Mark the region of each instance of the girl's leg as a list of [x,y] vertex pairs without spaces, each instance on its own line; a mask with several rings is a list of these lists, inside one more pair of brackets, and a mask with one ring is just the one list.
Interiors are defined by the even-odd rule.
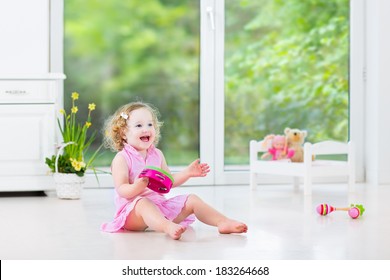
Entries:
[[247,232],[247,225],[241,222],[236,221],[229,218],[225,216],[210,206],[202,200],[196,195],[189,195],[186,203],[179,215],[174,220],[175,223],[179,223],[191,214],[195,214],[196,217],[202,222],[209,225],[218,227],[219,232],[224,234],[233,233],[242,233]]
[[144,198],[138,201],[134,209],[130,213],[126,219],[124,227],[125,229],[133,231],[143,231],[148,227],[153,230],[167,233],[171,238],[175,239],[179,239],[186,228],[185,227],[167,220],[162,214],[155,204],[148,199]]

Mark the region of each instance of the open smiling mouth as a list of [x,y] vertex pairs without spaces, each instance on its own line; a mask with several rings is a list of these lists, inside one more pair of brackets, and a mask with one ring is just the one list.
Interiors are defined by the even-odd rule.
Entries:
[[144,137],[140,137],[141,141],[145,142],[149,142],[150,138],[150,136],[142,136]]

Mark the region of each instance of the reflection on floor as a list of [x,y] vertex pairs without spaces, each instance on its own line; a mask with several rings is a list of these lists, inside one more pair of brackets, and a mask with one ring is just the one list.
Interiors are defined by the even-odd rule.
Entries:
[[[220,235],[215,228],[196,222],[183,235],[180,241],[173,241],[164,234],[150,231],[144,232],[103,233],[99,229],[101,223],[110,220],[114,211],[112,189],[85,189],[81,200],[60,200],[53,196],[20,196],[0,195],[0,259],[58,259],[63,260],[96,259],[120,259],[211,260],[253,260],[257,259],[276,260],[289,260],[390,259],[390,208],[388,204],[390,196],[390,186],[357,185],[356,193],[348,195],[345,185],[332,185],[314,185],[312,197],[304,197],[302,189],[296,190],[290,185],[276,185],[258,186],[257,190],[251,192],[248,186],[183,187],[172,190],[170,194],[195,193],[220,211],[233,218],[247,222],[249,229],[248,233],[240,235]],[[314,209],[321,203],[327,203],[337,207],[346,207],[351,203],[364,204],[366,211],[363,216],[355,220],[351,219],[346,212],[338,211],[325,216],[319,216]]]

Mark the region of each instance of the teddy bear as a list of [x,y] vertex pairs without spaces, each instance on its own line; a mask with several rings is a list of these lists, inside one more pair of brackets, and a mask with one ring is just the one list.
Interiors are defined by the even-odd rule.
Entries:
[[307,131],[303,130],[296,129],[292,129],[288,127],[286,127],[284,131],[287,141],[287,147],[294,150],[294,154],[291,159],[292,162],[303,162],[304,157],[303,152],[304,154],[303,148],[303,144],[307,135]]

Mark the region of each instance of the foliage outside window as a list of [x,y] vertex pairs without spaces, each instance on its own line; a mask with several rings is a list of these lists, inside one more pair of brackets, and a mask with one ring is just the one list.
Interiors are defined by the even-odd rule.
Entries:
[[[101,128],[104,120],[120,106],[132,101],[142,101],[151,103],[157,107],[161,114],[161,119],[165,124],[162,128],[162,139],[158,147],[163,149],[169,165],[186,164],[198,156],[199,136],[199,2],[191,0],[181,1],[136,0],[128,1],[119,0],[101,1],[87,0],[83,1],[67,0],[65,4],[65,72],[67,76],[65,83],[65,92],[71,92],[77,89],[84,94],[80,98],[80,108],[91,99],[102,105],[96,109],[96,125]],[[110,165],[113,154],[107,150],[102,157],[97,158],[95,165]],[[97,136],[96,147],[101,143],[102,133]],[[69,102],[66,107],[70,108]]]
[[240,1],[225,1],[226,8],[225,51],[225,164],[248,164],[248,139],[261,139],[266,135],[272,133],[283,134],[284,127],[300,128],[308,131],[308,141],[313,142],[330,139],[344,141],[348,140],[349,98],[349,0],[313,0],[309,1],[295,0],[284,1],[280,0],[263,0],[253,1],[244,0]]

